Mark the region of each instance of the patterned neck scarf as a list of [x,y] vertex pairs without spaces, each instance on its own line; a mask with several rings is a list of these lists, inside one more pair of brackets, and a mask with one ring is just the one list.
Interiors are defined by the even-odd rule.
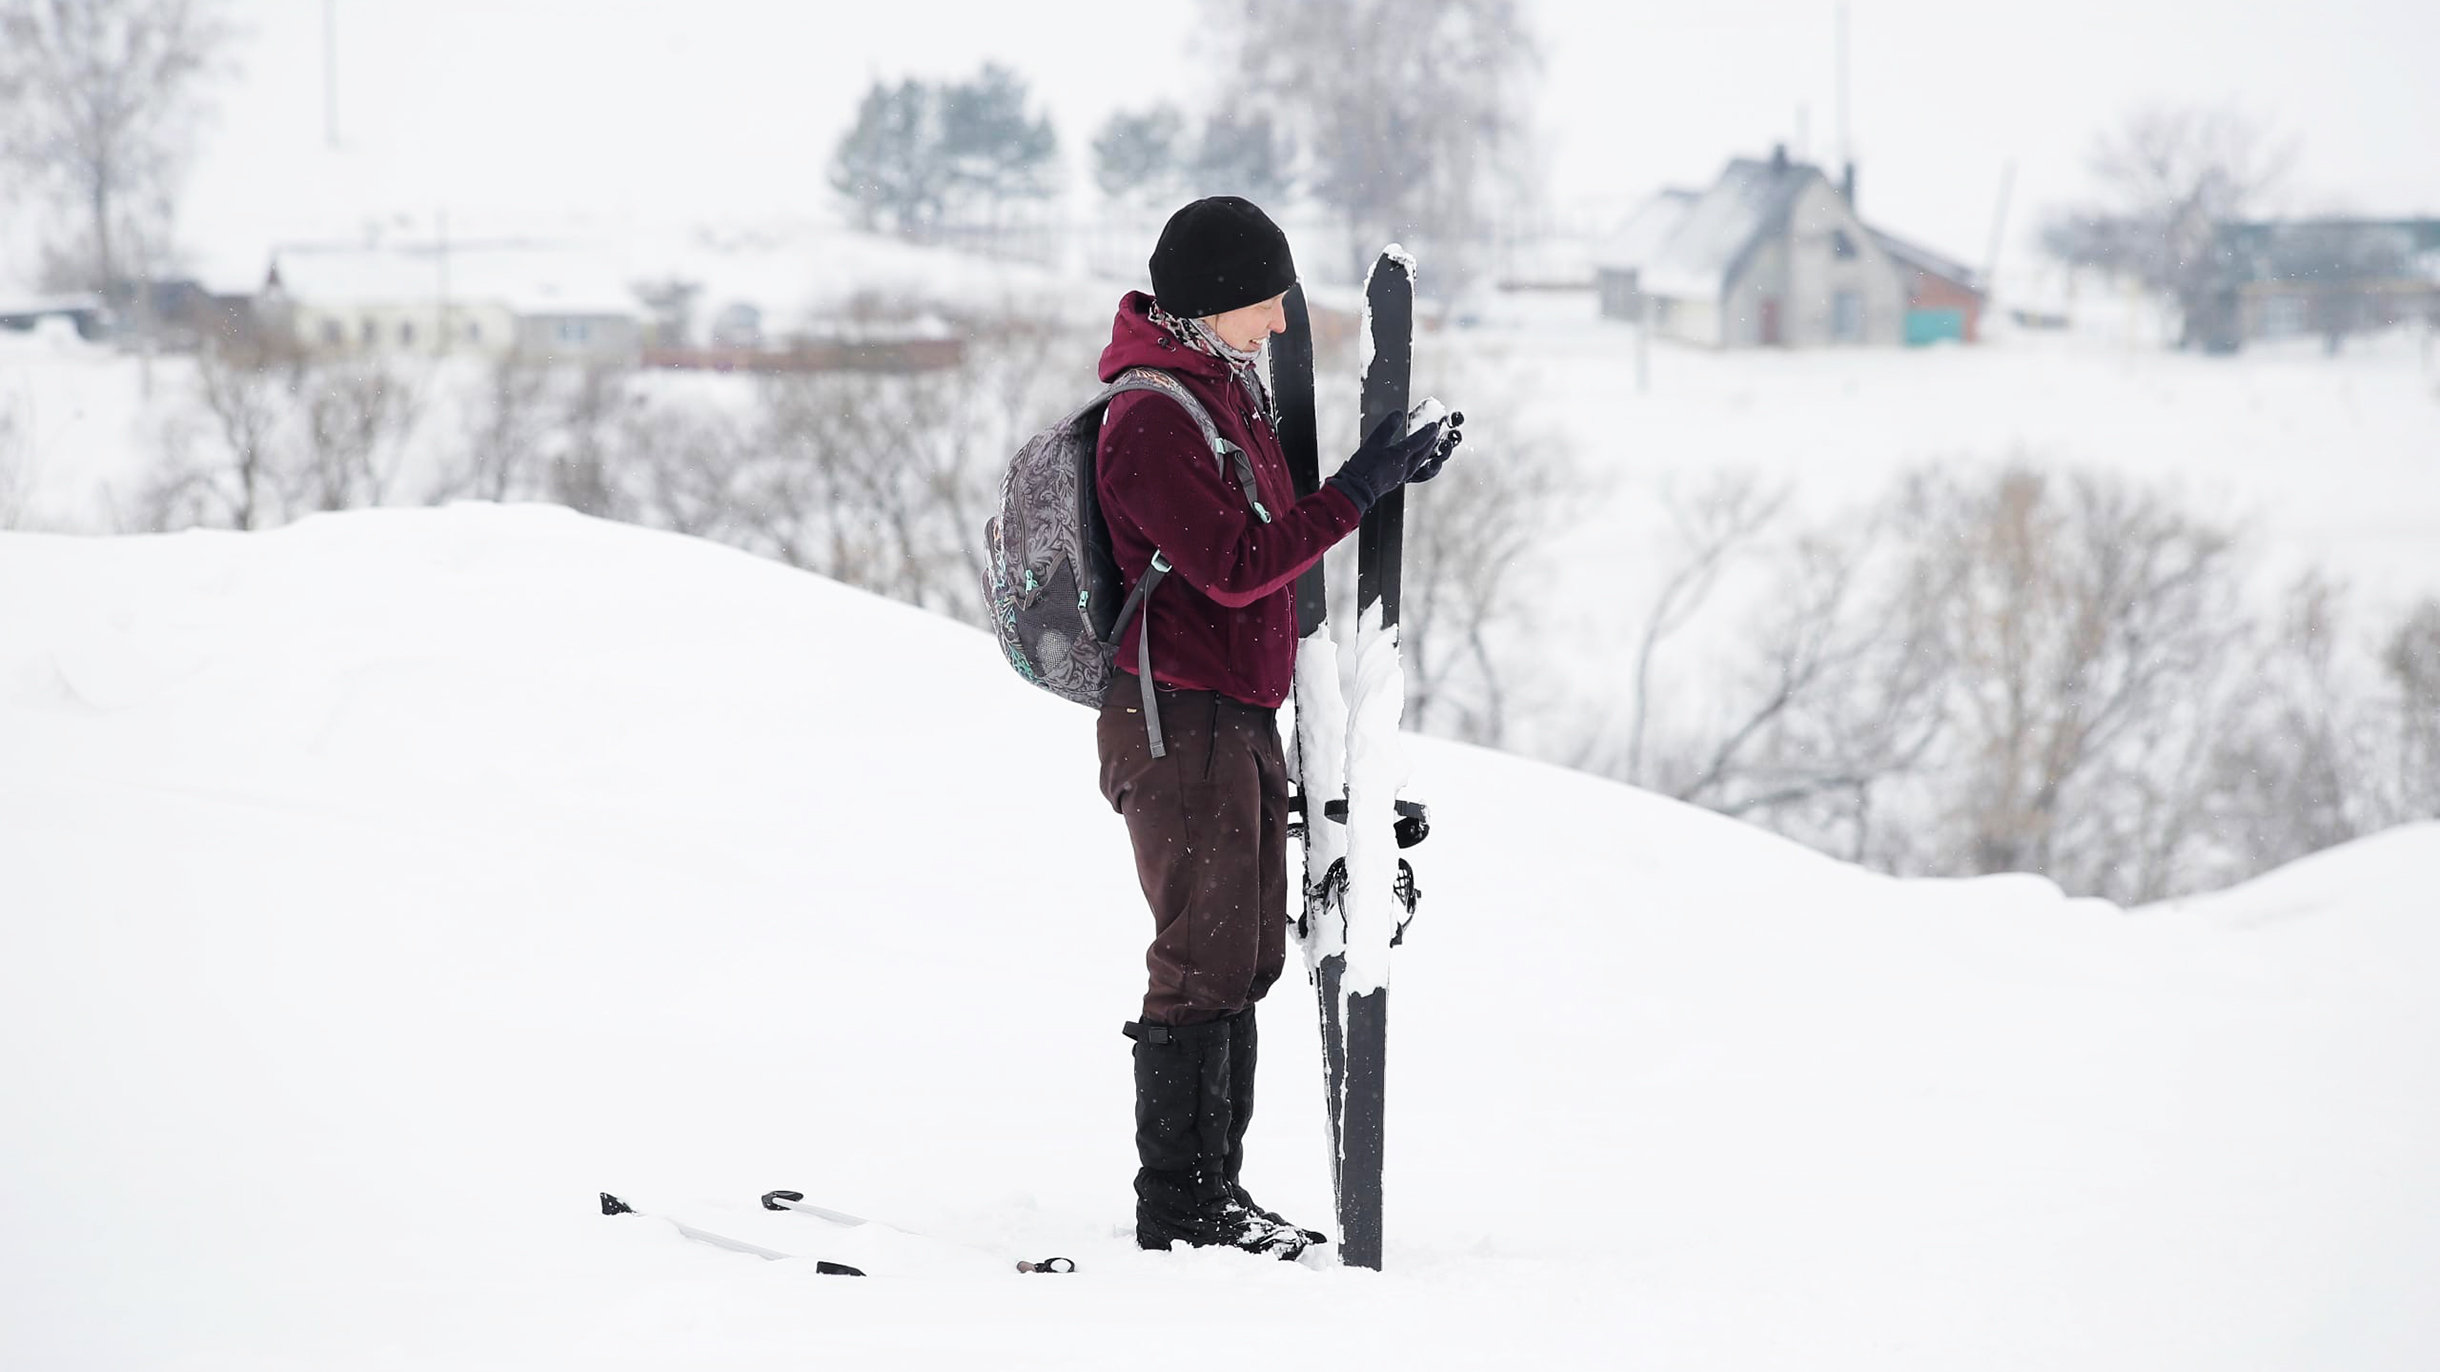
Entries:
[[1256,412],[1276,428],[1278,418],[1262,375],[1263,347],[1249,351],[1236,349],[1224,341],[1200,319],[1179,318],[1155,304],[1149,307],[1149,317],[1191,349],[1223,361],[1252,401]]

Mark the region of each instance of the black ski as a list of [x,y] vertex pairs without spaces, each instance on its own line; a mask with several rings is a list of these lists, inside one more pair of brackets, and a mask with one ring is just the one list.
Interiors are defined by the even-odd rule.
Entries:
[[[1412,908],[1413,876],[1396,853],[1404,811],[1420,837],[1421,807],[1400,806],[1394,790],[1403,777],[1396,736],[1404,695],[1396,660],[1405,500],[1403,489],[1390,491],[1367,512],[1358,536],[1358,680],[1349,720],[1348,877],[1342,899],[1347,908],[1347,942],[1334,995],[1325,993],[1325,1007],[1336,1009],[1344,1039],[1343,1095],[1338,1107],[1341,1168],[1339,1202],[1343,1262],[1377,1270],[1382,1264],[1388,954],[1400,927],[1398,904]],[[1394,245],[1378,258],[1366,282],[1366,315],[1371,354],[1362,378],[1360,432],[1366,434],[1388,419],[1403,433],[1409,409],[1414,292],[1412,260]]]
[[[1302,903],[1295,929],[1320,1004],[1333,1191],[1340,1194],[1343,1172],[1342,1113],[1345,1055],[1339,1024],[1338,992],[1345,947],[1345,922],[1340,900],[1345,880],[1344,783],[1346,712],[1339,679],[1338,649],[1328,629],[1325,569],[1319,561],[1298,579],[1295,590],[1300,643],[1294,678],[1295,726],[1291,764],[1295,785],[1293,832],[1300,836],[1303,856]],[[1308,306],[1301,286],[1292,287],[1286,298],[1287,330],[1271,342],[1271,377],[1283,449],[1300,498],[1320,489],[1313,350]]]

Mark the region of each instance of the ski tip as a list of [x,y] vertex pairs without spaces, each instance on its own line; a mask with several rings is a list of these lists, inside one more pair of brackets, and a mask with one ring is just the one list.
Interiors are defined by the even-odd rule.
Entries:
[[1076,1266],[1072,1260],[1062,1257],[1052,1257],[1037,1261],[1028,1261],[1020,1260],[1016,1265],[1016,1270],[1021,1273],[1064,1274],[1076,1271]]
[[635,1213],[631,1207],[612,1194],[605,1191],[600,1193],[601,1212],[606,1216],[612,1216],[628,1213]]
[[817,1260],[816,1265],[817,1274],[862,1277],[867,1275],[863,1270],[854,1267],[824,1260]]
[[766,1210],[779,1211],[788,1208],[781,1202],[801,1202],[805,1198],[802,1192],[783,1190],[776,1190],[762,1194],[761,1202]]

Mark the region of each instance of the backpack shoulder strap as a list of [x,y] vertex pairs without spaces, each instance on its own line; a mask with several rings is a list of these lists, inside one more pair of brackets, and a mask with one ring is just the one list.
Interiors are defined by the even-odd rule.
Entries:
[[1271,523],[1271,515],[1259,497],[1251,464],[1243,450],[1220,434],[1206,409],[1188,388],[1167,372],[1145,366],[1126,369],[1079,412],[1079,416],[1105,407],[1120,394],[1136,391],[1149,391],[1167,396],[1185,409],[1224,470],[1233,466],[1235,478],[1260,523]]

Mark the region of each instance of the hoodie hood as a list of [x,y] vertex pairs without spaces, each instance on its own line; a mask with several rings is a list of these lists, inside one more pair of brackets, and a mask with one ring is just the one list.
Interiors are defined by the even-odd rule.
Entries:
[[1148,367],[1225,383],[1231,375],[1226,361],[1189,346],[1149,316],[1153,297],[1141,291],[1131,291],[1122,299],[1113,322],[1111,338],[1100,358],[1099,375],[1106,384],[1130,367]]

